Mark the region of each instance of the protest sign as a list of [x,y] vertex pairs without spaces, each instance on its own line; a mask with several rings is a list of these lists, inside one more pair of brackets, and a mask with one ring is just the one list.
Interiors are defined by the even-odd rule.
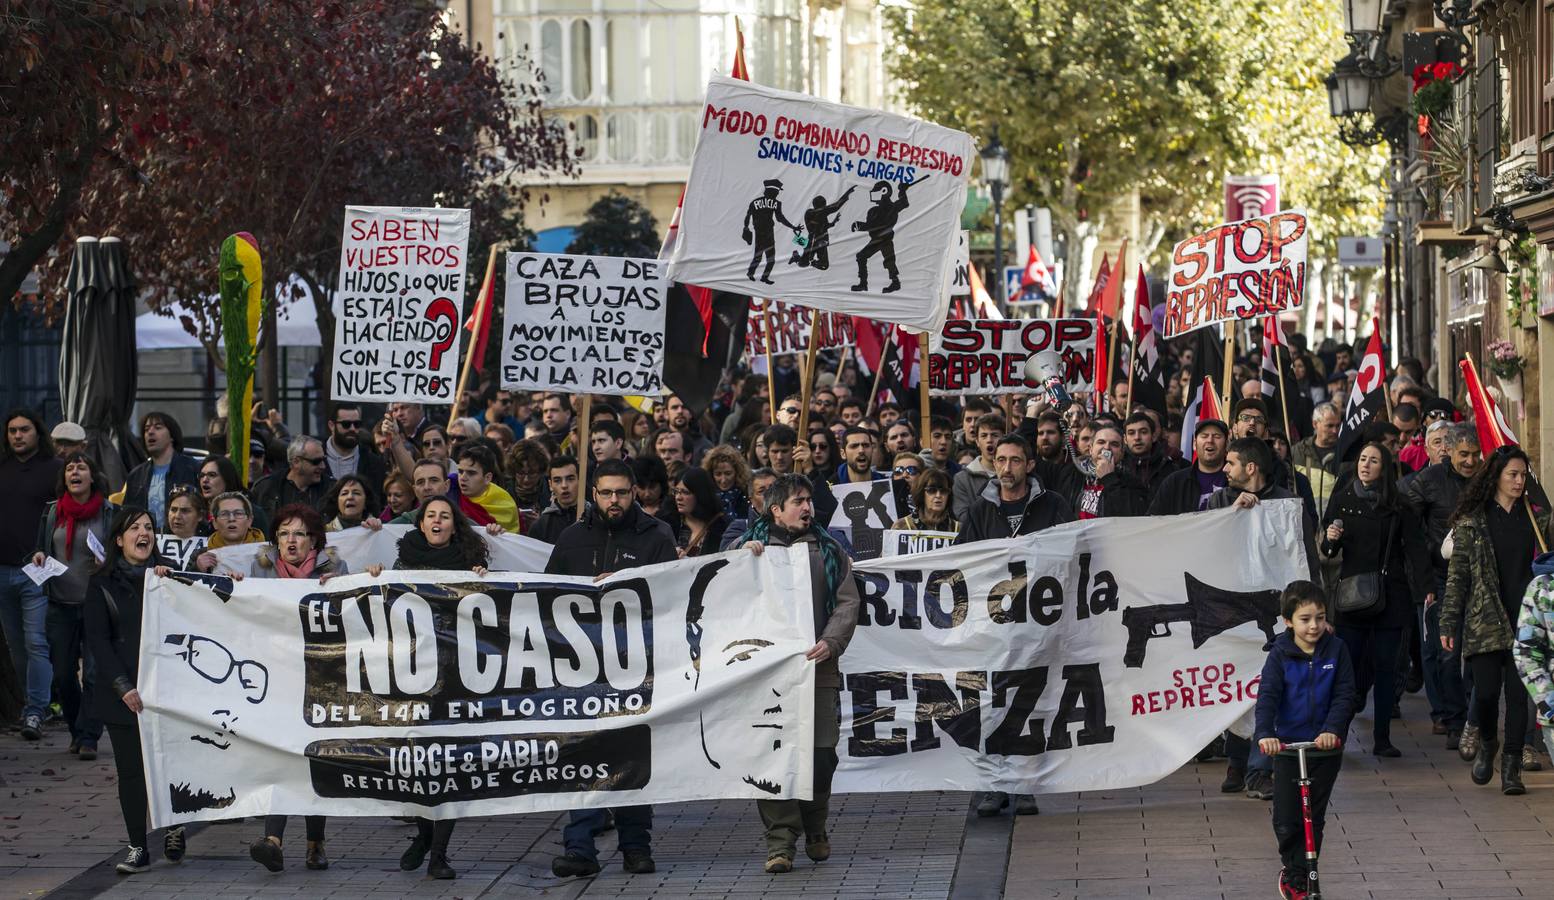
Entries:
[[979,395],[1037,391],[1040,385],[1025,378],[1025,363],[1032,354],[1048,349],[1058,352],[1063,362],[1065,384],[1070,392],[1091,390],[1095,373],[1096,336],[1094,319],[981,319],[948,321],[929,354],[930,392],[938,396]]
[[853,559],[871,559],[881,554],[883,532],[890,528],[900,516],[898,512],[897,482],[887,478],[855,483],[842,482],[834,484],[831,489],[837,505],[827,526],[840,531],[850,540]]
[[668,275],[674,281],[743,293],[765,294],[819,309],[853,314],[932,332],[944,321],[943,286],[952,278],[955,259],[952,252],[975,150],[969,135],[912,118],[828,102],[727,77],[713,77],[710,82]]
[[331,579],[231,579],[182,573],[147,577],[138,687],[147,710],[139,719],[154,825],[270,814],[460,817],[724,798],[763,799],[812,797],[815,666],[803,657],[815,641],[811,604],[792,601],[812,589],[806,550],[771,547],[764,553],[690,559],[621,572],[605,580],[508,573],[402,571]]
[[164,533],[156,536],[157,551],[158,555],[165,565],[178,570],[185,570],[193,568],[195,559],[206,549],[207,538],[203,536],[196,536],[188,538],[180,538],[175,535]]
[[1225,223],[1176,244],[1167,285],[1163,331],[1167,339],[1220,322],[1255,320],[1302,307],[1306,275],[1308,233],[1306,213],[1301,210],[1286,210],[1262,217]]
[[[391,569],[398,555],[398,543],[414,526],[406,524],[384,524],[380,530],[374,531],[360,526],[326,534],[326,545],[335,549],[350,573],[359,573],[375,563]],[[478,528],[477,533],[487,545],[492,571],[543,572],[553,548],[552,545],[521,535],[509,533],[493,536]],[[210,551],[217,561],[216,574],[246,574],[250,572],[256,553],[264,544],[252,543],[222,547]]]
[[662,388],[665,317],[669,283],[663,276],[664,264],[655,260],[510,252],[507,256],[502,352],[501,385],[508,389],[577,392],[623,396],[659,393]]
[[775,301],[764,301],[751,299],[746,334],[746,354],[759,373],[764,373],[767,336],[765,316],[769,307],[771,318],[772,340],[771,355],[776,356],[786,354],[802,354],[808,351],[811,333],[819,336],[818,349],[825,350],[853,346],[856,342],[853,319],[849,315],[813,311],[807,307]]
[[928,552],[951,546],[957,537],[956,533],[926,530],[888,529],[882,534],[881,556],[890,557]]
[[970,274],[969,239],[969,232],[962,230],[957,232],[952,251],[954,266],[947,270],[947,279],[944,293],[950,297],[969,295],[972,290]]
[[1179,768],[1254,705],[1267,643],[1281,630],[1278,594],[1291,580],[1307,578],[1299,500],[1265,501],[1251,510],[1233,509],[1174,517],[1091,520],[1052,528],[1026,537],[979,542],[925,554],[856,563],[862,601],[857,631],[839,663],[843,674],[837,791],[992,790],[1039,794],[1125,788],[1157,781]]
[[457,383],[457,327],[462,318],[470,220],[469,210],[432,208],[346,207],[338,283],[332,306],[336,320],[331,399],[382,402],[451,403]]

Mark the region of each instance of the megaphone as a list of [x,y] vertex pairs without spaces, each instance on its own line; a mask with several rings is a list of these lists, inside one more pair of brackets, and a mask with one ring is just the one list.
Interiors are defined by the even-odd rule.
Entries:
[[1058,383],[1062,384],[1063,363],[1059,353],[1051,349],[1040,351],[1031,355],[1026,361],[1024,370],[1027,381],[1045,385],[1053,379],[1057,379]]

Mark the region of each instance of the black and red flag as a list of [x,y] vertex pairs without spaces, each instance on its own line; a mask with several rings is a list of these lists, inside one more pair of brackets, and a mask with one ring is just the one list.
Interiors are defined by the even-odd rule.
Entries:
[[[873,406],[889,401],[904,405],[913,402],[912,388],[917,384],[917,351],[919,343],[917,336],[889,323],[879,323],[864,317],[854,316],[855,347],[859,374],[859,384],[873,386],[876,380],[876,371],[882,367],[883,371],[878,376],[879,391]],[[864,393],[863,398],[868,405],[868,397]]]
[[1352,447],[1357,453],[1367,426],[1385,409],[1387,375],[1379,322],[1373,318],[1371,335],[1366,350],[1359,363],[1358,372],[1342,415],[1336,448],[1337,458],[1347,462]]
[[1200,420],[1218,419],[1224,422],[1224,415],[1214,387],[1222,378],[1224,362],[1224,345],[1214,327],[1197,329],[1189,380],[1190,391],[1184,412],[1180,446],[1184,458],[1192,459],[1194,455],[1193,445],[1197,425]]
[[1140,264],[1136,282],[1133,327],[1135,348],[1132,361],[1132,390],[1129,403],[1141,404],[1159,414],[1163,422],[1167,416],[1166,392],[1164,365],[1159,353],[1157,339],[1153,323],[1153,312],[1148,281]]

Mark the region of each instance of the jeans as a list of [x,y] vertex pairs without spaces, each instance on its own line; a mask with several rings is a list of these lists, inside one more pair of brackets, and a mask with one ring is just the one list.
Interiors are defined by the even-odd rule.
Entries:
[[1360,708],[1363,708],[1366,694],[1373,694],[1373,738],[1375,747],[1390,746],[1390,726],[1392,709],[1395,703],[1394,685],[1399,644],[1402,640],[1403,628],[1378,628],[1340,624],[1335,630],[1350,652],[1355,671],[1356,691]]
[[[570,815],[570,821],[563,833],[565,851],[596,863],[599,858],[593,834],[605,825],[605,809],[573,809]],[[635,851],[650,852],[651,846],[652,807],[645,806],[611,807],[618,835],[618,845],[622,852]]]
[[49,602],[47,613],[47,634],[54,679],[54,694],[61,706],[73,740],[95,744],[103,734],[103,724],[92,715],[91,699],[95,677],[95,665],[84,642],[84,619],[82,606]]
[[1447,653],[1440,645],[1440,605],[1438,601],[1422,612],[1422,653],[1426,694],[1430,702],[1432,717],[1450,729],[1460,731],[1466,721],[1467,707],[1460,652]]
[[1271,758],[1264,754],[1256,742],[1246,738],[1242,738],[1227,731],[1225,735],[1226,756],[1230,766],[1245,772],[1257,771],[1272,772],[1273,764]]
[[46,620],[49,603],[42,587],[33,583],[19,566],[0,566],[0,620],[12,657],[11,663],[24,689],[24,716],[46,716],[50,700],[52,673],[49,657]]

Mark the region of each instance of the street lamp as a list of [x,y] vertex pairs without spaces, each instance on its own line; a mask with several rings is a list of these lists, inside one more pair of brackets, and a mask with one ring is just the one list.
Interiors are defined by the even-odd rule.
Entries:
[[1003,192],[1008,183],[1008,153],[998,138],[997,128],[994,124],[989,143],[980,152],[983,182],[991,194],[994,214],[994,270],[992,279],[995,283],[995,299],[1000,306],[1005,301],[1002,250],[1002,212]]
[[1345,31],[1351,33],[1381,32],[1387,4],[1382,0],[1344,0]]

